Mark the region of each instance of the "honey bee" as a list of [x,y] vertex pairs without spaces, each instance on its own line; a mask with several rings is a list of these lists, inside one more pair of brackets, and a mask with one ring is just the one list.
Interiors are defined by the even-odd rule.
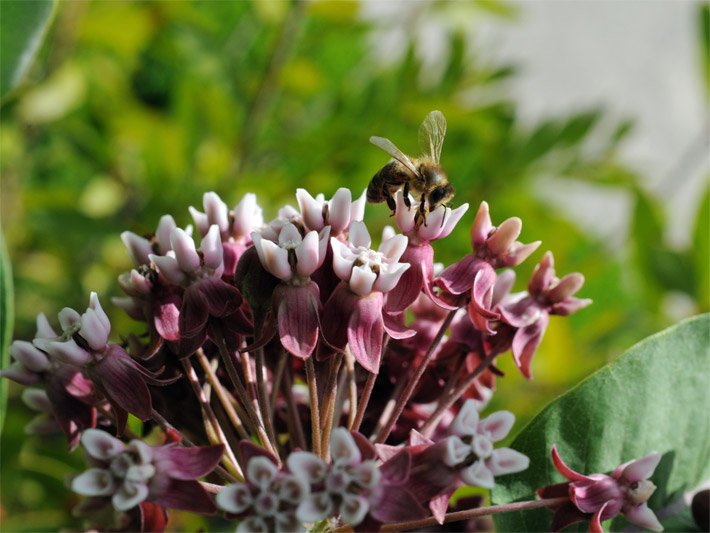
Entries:
[[397,190],[403,187],[403,198],[406,206],[411,208],[410,191],[420,202],[415,220],[416,228],[426,223],[426,214],[440,205],[445,205],[453,198],[455,191],[439,162],[447,126],[445,117],[440,111],[436,110],[429,113],[421,124],[418,137],[420,148],[424,154],[419,158],[413,159],[407,156],[388,139],[374,136],[369,139],[371,143],[388,153],[394,159],[375,174],[367,187],[367,202],[377,203],[385,201],[394,214],[396,206],[394,195]]

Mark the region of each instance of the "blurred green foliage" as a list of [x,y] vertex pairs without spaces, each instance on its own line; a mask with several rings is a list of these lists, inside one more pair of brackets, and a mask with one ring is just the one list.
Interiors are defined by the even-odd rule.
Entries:
[[[580,296],[594,298],[595,305],[568,320],[553,320],[534,364],[535,381],[525,383],[507,357],[500,364],[506,375],[493,402],[517,413],[522,423],[554,396],[640,339],[679,318],[668,311],[668,294],[680,294],[693,313],[708,308],[707,223],[699,218],[693,247],[683,251],[663,241],[664,221],[659,202],[642,190],[640,177],[619,162],[616,151],[631,129],[631,121],[610,124],[602,109],[588,109],[531,125],[521,124],[514,102],[505,97],[505,84],[516,75],[516,66],[495,64],[472,45],[461,25],[474,28],[482,18],[497,17],[505,24],[515,24],[515,8],[495,1],[412,3],[400,26],[406,39],[402,55],[372,51],[394,21],[362,18],[359,3],[325,2],[250,2],[64,2],[25,87],[4,104],[0,126],[0,172],[2,176],[2,217],[16,285],[16,338],[32,338],[38,311],[53,317],[64,306],[83,308],[92,289],[107,297],[119,294],[115,277],[131,266],[118,235],[122,230],[150,233],[163,213],[172,213],[180,225],[189,223],[188,205],[200,206],[204,191],[215,190],[232,206],[245,192],[256,192],[268,219],[285,203],[295,204],[295,187],[330,195],[341,185],[360,192],[387,157],[367,142],[370,135],[387,136],[406,152],[415,152],[418,124],[429,110],[441,109],[450,123],[442,161],[458,191],[455,203],[469,202],[474,213],[481,199],[490,202],[494,224],[514,215],[524,219],[523,241],[543,239],[543,248],[519,271],[519,289],[545,249],[554,251],[559,274],[582,271],[588,280]],[[68,511],[77,498],[59,485],[82,462],[76,453],[67,460],[62,442],[23,438],[22,428],[30,416],[14,388],[2,443],[2,511],[5,530],[49,530],[76,523]],[[555,176],[626,191],[635,202],[630,238],[619,248],[588,234],[546,202],[540,176]],[[429,18],[444,24],[448,51],[433,70],[422,58],[415,38]],[[474,215],[470,212],[452,236],[437,246],[437,260],[448,263],[469,252],[468,227]],[[386,206],[368,206],[365,219],[375,231],[389,222]],[[119,312],[109,309],[116,333],[135,327]],[[700,216],[709,217],[707,195]],[[200,527],[185,521],[185,529]]]

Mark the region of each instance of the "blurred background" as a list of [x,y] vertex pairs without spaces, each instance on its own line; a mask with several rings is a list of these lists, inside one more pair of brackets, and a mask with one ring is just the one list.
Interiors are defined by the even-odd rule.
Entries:
[[[588,280],[580,295],[594,299],[594,305],[567,320],[553,319],[533,365],[535,381],[524,382],[507,356],[493,406],[514,410],[521,425],[557,395],[646,336],[685,317],[709,309],[708,97],[710,24],[707,5],[693,2],[635,2],[363,1],[356,2],[251,0],[240,2],[207,1],[61,2],[56,5],[42,46],[23,84],[3,100],[0,122],[1,221],[14,274],[15,338],[32,338],[36,313],[45,312],[52,321],[62,307],[86,308],[90,290],[100,293],[117,332],[135,330],[135,325],[107,302],[120,293],[115,278],[131,266],[119,237],[120,231],[152,232],[162,214],[171,213],[181,226],[191,222],[187,206],[201,207],[203,192],[216,190],[231,207],[247,192],[255,192],[268,220],[286,203],[295,204],[296,186],[329,196],[341,185],[360,193],[388,157],[367,142],[370,135],[388,136],[406,153],[417,152],[417,127],[431,109],[442,109],[450,125],[441,160],[458,192],[453,205],[470,202],[470,211],[450,238],[436,244],[437,260],[448,264],[470,251],[468,230],[479,202],[488,201],[494,224],[514,215],[523,218],[523,242],[541,239],[544,246],[519,269],[519,290],[544,250],[553,250],[559,274],[581,271]],[[63,487],[65,477],[84,464],[79,452],[67,456],[63,439],[25,438],[22,428],[33,415],[19,400],[20,387],[10,387],[8,409],[2,436],[0,517],[5,531],[51,531],[80,524],[69,513],[78,498]],[[368,205],[365,218],[374,236],[390,220],[384,205]],[[184,517],[181,528],[196,530],[201,524]]]

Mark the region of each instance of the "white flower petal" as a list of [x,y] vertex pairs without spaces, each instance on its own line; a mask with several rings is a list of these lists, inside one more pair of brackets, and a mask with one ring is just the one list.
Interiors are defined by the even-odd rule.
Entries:
[[262,209],[258,206],[256,195],[252,193],[247,193],[234,208],[233,213],[232,233],[235,238],[251,236],[252,231],[261,228],[264,224]]
[[155,235],[158,245],[158,250],[161,255],[164,255],[172,249],[171,238],[172,231],[177,227],[172,215],[163,215],[160,219]]
[[72,330],[80,324],[81,320],[81,315],[75,310],[68,307],[64,307],[58,314],[59,323],[64,333],[65,332]]
[[50,363],[47,355],[40,350],[31,343],[27,341],[16,340],[12,342],[10,349],[10,353],[13,359],[21,364],[25,368],[33,372],[42,372],[50,369]]
[[242,513],[252,505],[252,495],[248,485],[241,483],[235,483],[224,487],[216,496],[216,503],[219,508],[225,511],[236,514]]
[[150,259],[155,265],[160,273],[166,278],[168,282],[178,286],[186,280],[186,275],[181,269],[176,259],[169,256],[159,256],[151,254]]
[[336,192],[333,197],[328,203],[328,223],[332,228],[333,233],[337,234],[346,229],[350,222],[350,215],[352,196],[351,191],[346,188],[339,188]]
[[206,214],[199,211],[191,205],[188,209],[192,217],[196,227],[199,234],[202,235],[206,234],[209,228],[209,223],[208,218]]
[[127,249],[130,257],[136,265],[148,264],[149,260],[148,256],[153,252],[150,241],[130,231],[125,231],[121,233],[120,237]]
[[365,206],[366,202],[366,188],[362,193],[359,198],[352,202],[350,210],[350,223],[353,221],[362,221],[364,217]]
[[486,466],[483,461],[477,461],[461,471],[460,476],[464,483],[469,485],[492,489],[494,486],[494,478],[492,473]]
[[502,448],[494,450],[487,464],[493,475],[502,475],[514,473],[526,470],[529,465],[529,458],[521,453],[510,448]]
[[371,239],[366,226],[362,221],[353,221],[350,226],[348,238],[351,246],[369,248],[371,244]]
[[351,259],[347,256],[351,255],[347,246],[336,238],[331,236],[330,240],[333,253],[333,268],[335,273],[338,278],[346,282],[350,279],[354,262],[354,258]]
[[370,506],[368,500],[362,496],[350,494],[343,495],[343,500],[340,506],[340,517],[345,522],[352,525],[358,525],[366,516]]
[[90,292],[90,302],[89,307],[96,312],[98,317],[109,334],[111,327],[109,319],[102,307],[99,300],[97,292]]
[[286,475],[281,479],[278,494],[279,499],[294,505],[299,503],[305,499],[310,493],[310,486],[307,480],[295,475]]
[[51,341],[44,339],[34,339],[33,343],[36,347],[62,362],[77,366],[83,366],[90,361],[91,356],[72,339],[65,341]]
[[297,245],[301,243],[303,239],[297,227],[293,224],[289,222],[282,228],[278,239],[278,243],[280,247]]
[[90,308],[82,315],[81,326],[79,333],[83,339],[85,339],[91,348],[97,351],[103,350],[107,344],[109,331],[105,328],[103,323],[97,312]]
[[352,468],[351,473],[355,482],[363,488],[372,489],[378,486],[381,480],[382,474],[375,462],[371,460],[367,460]]
[[631,523],[642,528],[657,532],[663,531],[663,527],[654,513],[648,506],[646,503],[632,507],[623,513],[626,519]]
[[476,433],[479,420],[479,415],[474,402],[470,399],[465,401],[459,412],[451,424],[449,431],[451,434],[459,436],[470,436]]
[[364,265],[353,267],[349,284],[351,290],[355,293],[361,296],[366,296],[372,292],[374,283],[377,277],[377,275]]
[[362,459],[361,453],[351,433],[346,429],[342,427],[338,427],[333,429],[331,433],[330,450],[332,459],[334,463],[339,464],[355,465],[360,463]]
[[315,455],[309,452],[299,451],[291,453],[286,461],[289,469],[297,478],[305,480],[312,485],[320,482],[324,480],[328,470],[327,464],[321,459]]
[[498,442],[507,436],[515,422],[515,415],[509,411],[498,411],[481,420],[478,425],[478,432],[479,432],[490,437],[491,441]]
[[215,192],[208,192],[203,195],[203,205],[208,221],[210,225],[217,225],[220,233],[227,232],[229,225],[228,210],[227,206]]
[[396,235],[386,241],[382,242],[378,250],[382,253],[392,262],[397,262],[399,260],[406,249],[408,242],[408,238],[404,235]]
[[320,231],[323,227],[325,223],[323,219],[323,203],[318,201],[310,195],[306,189],[298,188],[296,192],[297,200],[305,226],[310,230]]
[[453,210],[447,208],[448,212],[448,216],[444,219],[444,225],[438,237],[440,239],[447,237],[453,230],[459,221],[467,211],[469,207],[469,203],[465,203]]
[[443,459],[443,462],[450,467],[454,467],[464,462],[464,461],[471,452],[470,446],[466,444],[457,436],[448,436],[446,443],[446,454]]
[[134,507],[139,504],[147,498],[149,492],[148,488],[145,484],[141,483],[124,482],[117,492],[112,496],[112,504],[117,511],[126,511]]
[[296,513],[298,520],[302,522],[316,522],[329,517],[333,514],[334,506],[329,494],[325,492],[312,494],[299,504]]
[[45,314],[41,313],[37,315],[36,322],[36,333],[35,337],[46,338],[53,338],[57,337],[57,334],[51,326]]
[[81,444],[89,455],[94,458],[99,460],[106,461],[115,457],[124,451],[126,447],[123,442],[104,431],[91,428],[83,432],[81,438]]
[[251,459],[247,467],[247,479],[253,484],[264,490],[266,490],[275,478],[278,472],[278,468],[268,458],[261,456],[256,456]]
[[300,245],[295,249],[297,273],[302,276],[309,276],[318,268],[320,260],[320,252],[319,254],[320,245],[317,231],[309,231],[306,235]]
[[416,215],[418,211],[418,203],[415,202],[411,202],[411,195],[410,198],[411,206],[408,208],[404,201],[404,196],[402,191],[398,190],[395,195],[396,206],[394,218],[400,230],[405,233],[410,232],[414,227]]
[[[275,276],[283,280],[289,280],[292,276],[292,272],[288,260],[288,252],[273,242],[261,238],[257,250],[259,254],[262,264],[266,270]],[[257,245],[255,240],[255,246]]]
[[411,265],[408,263],[398,263],[394,265],[388,265],[386,270],[383,268],[378,276],[373,288],[377,291],[385,293],[391,290],[396,286],[404,272],[409,269]]
[[170,242],[175,253],[175,257],[181,270],[187,273],[197,272],[200,267],[200,258],[197,253],[194,241],[185,231],[180,228],[175,228],[171,233],[171,237]]
[[110,471],[97,468],[92,468],[73,478],[71,482],[71,489],[77,493],[86,496],[105,496],[113,494],[116,488],[116,483]]
[[446,214],[447,208],[441,205],[427,214],[425,218],[426,222],[419,227],[417,233],[420,239],[427,241],[430,241],[439,238],[444,226],[443,222]]
[[205,266],[211,269],[216,270],[223,266],[223,252],[220,228],[214,223],[201,241],[200,250],[202,253]]

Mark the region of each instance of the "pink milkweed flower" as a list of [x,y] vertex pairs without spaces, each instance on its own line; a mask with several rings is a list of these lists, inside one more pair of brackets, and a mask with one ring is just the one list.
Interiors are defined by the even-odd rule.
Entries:
[[239,257],[251,242],[251,234],[261,228],[264,224],[262,209],[258,206],[255,193],[246,193],[231,211],[216,193],[208,192],[203,195],[203,203],[204,213],[192,207],[189,208],[198,232],[203,237],[207,234],[212,225],[217,225],[220,232],[224,255],[224,276],[230,279],[234,274]]
[[279,230],[276,242],[270,240],[255,232],[252,237],[261,265],[271,274],[282,281],[274,290],[272,298],[274,312],[278,325],[278,331],[281,343],[288,352],[303,359],[310,357],[317,343],[320,326],[320,295],[318,287],[309,277],[324,263],[331,228],[327,226],[319,231],[309,231],[303,236],[295,224],[287,222]]
[[183,448],[174,443],[159,446],[150,446],[141,440],[135,439],[126,444],[103,431],[89,428],[82,434],[81,443],[92,465],[90,469],[72,479],[71,488],[77,493],[97,499],[97,504],[111,505],[117,511],[126,512],[146,501],[150,501],[164,507],[206,514],[214,513],[216,508],[210,496],[196,479],[211,472],[219,462],[224,452],[224,445]]
[[165,215],[161,217],[155,233],[147,238],[128,231],[121,233],[121,239],[126,247],[131,258],[136,266],[146,265],[150,265],[150,254],[166,255],[172,248],[170,237],[171,233],[177,226],[171,215]]
[[[163,385],[169,382],[157,379],[155,375],[142,367],[119,346],[108,342],[111,326],[108,318],[101,306],[96,293],[91,292],[89,309],[81,315],[73,309],[65,308],[59,314],[59,320],[63,331],[62,335],[51,338],[35,338],[32,345],[47,354],[50,360],[56,362],[52,370],[56,377],[50,380],[47,392],[53,404],[53,411],[63,426],[68,422],[62,419],[67,400],[74,405],[78,398],[88,400],[93,395],[98,395],[91,403],[98,404],[98,398],[105,397],[111,405],[116,418],[117,432],[122,433],[129,412],[144,420],[150,419],[152,406],[150,393],[146,384]],[[87,388],[86,377],[94,385]]]
[[298,532],[306,530],[296,514],[298,507],[310,494],[310,486],[305,478],[286,471],[280,470],[272,458],[266,455],[252,455],[248,461],[244,483],[236,483],[225,486],[215,498],[218,508],[236,516],[240,521],[236,531],[241,533],[279,531]]
[[[233,336],[248,332],[251,325],[241,309],[243,300],[238,290],[220,277],[224,271],[223,252],[219,226],[214,224],[203,238],[199,250],[196,249],[194,241],[186,232],[179,228],[173,230],[170,238],[173,249],[164,256],[150,255],[150,259],[156,266],[159,272],[170,284],[184,287],[179,315],[179,355],[184,357],[190,355],[205,342],[210,324],[210,320],[220,322],[220,330],[232,333],[225,339],[229,342]],[[232,340],[231,344],[239,344]]]
[[631,523],[640,527],[660,532],[663,528],[656,516],[646,503],[657,488],[648,478],[652,475],[661,458],[661,454],[653,453],[636,460],[625,463],[616,468],[611,475],[599,474],[584,475],[573,470],[565,464],[559,454],[554,444],[551,453],[553,463],[558,472],[568,480],[567,482],[538,489],[537,493],[542,498],[569,496],[570,502],[556,508],[551,527],[553,531],[558,531],[574,523],[585,520],[590,520],[590,533],[603,533],[601,522],[621,514]]
[[288,469],[298,478],[307,481],[312,491],[299,503],[296,513],[297,518],[302,522],[315,522],[332,517],[338,517],[345,523],[356,526],[362,522],[370,511],[378,502],[380,493],[376,490],[381,480],[381,473],[374,459],[374,453],[369,457],[364,457],[350,432],[341,427],[332,431],[330,444],[331,464],[327,463],[312,453],[299,451],[291,453],[287,460]]
[[435,281],[438,286],[454,297],[470,291],[469,306],[469,313],[475,326],[488,334],[494,333],[491,323],[500,318],[500,314],[492,309],[493,290],[496,279],[495,269],[506,267],[513,267],[519,265],[540,245],[540,241],[524,244],[517,241],[522,228],[522,222],[516,217],[507,219],[497,227],[492,225],[487,203],[482,201],[471,229],[471,241],[473,253],[446,268]]
[[561,279],[555,276],[554,259],[551,252],[546,252],[532,274],[528,286],[528,292],[504,296],[494,308],[501,316],[503,321],[514,328],[512,343],[512,352],[516,365],[527,379],[531,378],[531,362],[547,328],[550,315],[570,315],[592,303],[591,299],[580,299],[573,296],[584,285],[584,276],[579,273],[568,274]]
[[408,243],[400,261],[413,265],[403,275],[401,280],[393,290],[387,296],[385,308],[388,312],[395,313],[402,312],[414,302],[421,291],[425,290],[427,294],[431,294],[431,287],[433,280],[433,262],[434,252],[430,242],[447,237],[468,209],[470,205],[466,203],[454,209],[440,205],[434,210],[426,214],[424,224],[418,226],[415,222],[419,203],[410,197],[410,208],[406,205],[402,191],[397,191],[396,198],[395,220],[399,228],[408,239]]
[[333,349],[342,351],[348,344],[356,360],[369,372],[377,373],[379,369],[384,330],[394,338],[403,338],[413,335],[413,331],[403,329],[399,323],[383,312],[384,294],[393,289],[410,265],[399,261],[407,245],[407,236],[396,235],[382,242],[377,251],[370,249],[371,239],[364,222],[355,221],[351,225],[347,244],[331,237],[331,245],[333,252],[333,268],[337,276],[342,280],[325,304],[323,315],[329,318],[323,325],[323,337]]
[[304,226],[309,230],[321,231],[324,227],[329,226],[331,235],[335,237],[347,231],[353,221],[363,221],[365,205],[365,190],[358,199],[353,201],[351,191],[346,188],[339,188],[330,200],[326,201],[323,194],[319,194],[314,198],[304,189],[298,188],[296,194]]

